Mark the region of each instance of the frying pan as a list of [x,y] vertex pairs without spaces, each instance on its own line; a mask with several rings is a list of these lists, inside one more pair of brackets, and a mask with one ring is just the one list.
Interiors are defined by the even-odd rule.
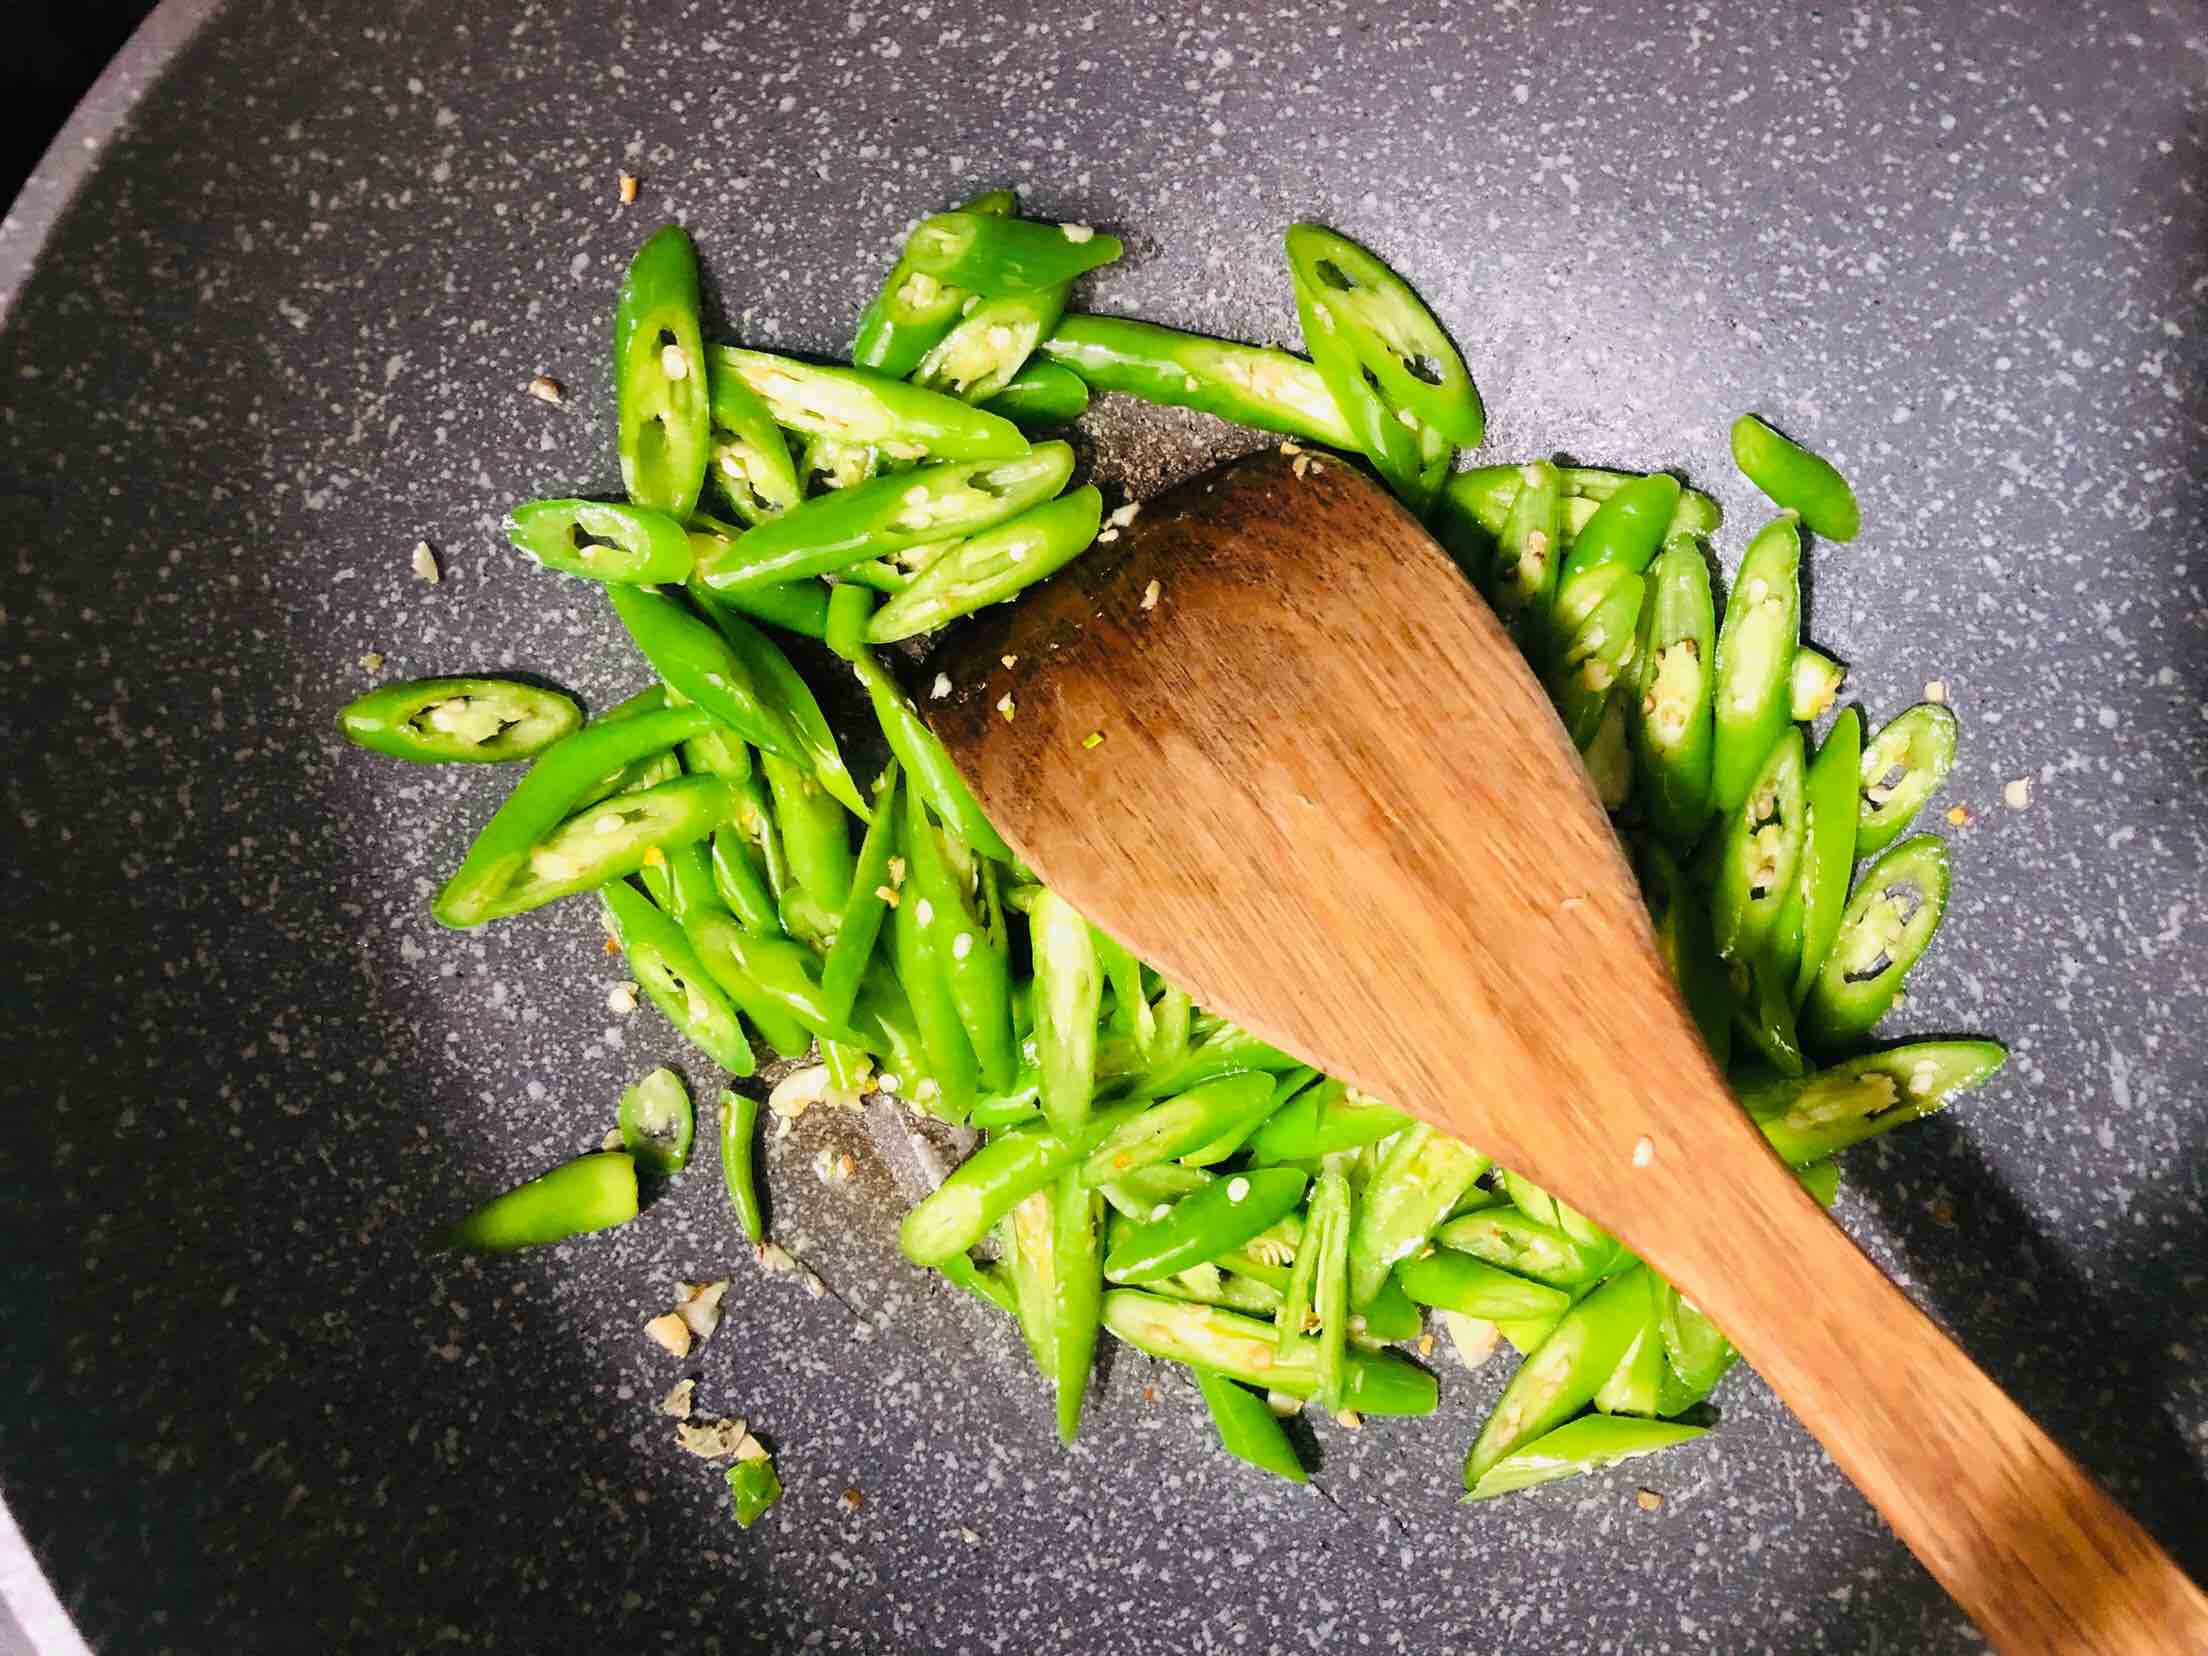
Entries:
[[[1997,1086],[1851,1157],[1841,1215],[2016,1397],[2201,1575],[2208,1404],[2204,862],[2203,134],[2208,38],[2187,8],[1442,7],[666,7],[170,0],[117,61],[0,229],[0,493],[10,530],[0,660],[10,978],[0,1224],[0,1496],[81,1636],[98,1650],[505,1649],[1974,1649],[1956,1613],[1751,1375],[1722,1391],[1723,1430],[1645,1470],[1463,1510],[1456,1463],[1503,1370],[1445,1371],[1440,1418],[1323,1435],[1317,1491],[1277,1488],[1215,1452],[1189,1386],[1122,1351],[1080,1444],[1062,1451],[1008,1325],[900,1264],[891,1234],[923,1171],[894,1119],[814,1111],[767,1151],[775,1233],[825,1289],[763,1271],[739,1246],[710,1173],[680,1181],[626,1230],[511,1260],[426,1258],[423,1233],[474,1199],[596,1142],[625,1080],[687,1053],[647,1016],[617,1018],[587,904],[456,937],[423,904],[507,779],[409,770],[340,747],[330,715],[372,676],[499,668],[546,674],[601,707],[640,681],[600,602],[517,563],[493,527],[513,499],[614,485],[605,351],[613,283],[632,243],[666,216],[698,234],[720,329],[768,346],[835,353],[908,222],[961,193],[1010,182],[1041,216],[1103,223],[1131,240],[1086,304],[1243,338],[1293,340],[1279,230],[1313,216],[1372,243],[1416,281],[1461,342],[1491,408],[1490,452],[1682,467],[1727,506],[1729,556],[1759,508],[1725,460],[1725,421],[1751,406],[1814,437],[1856,480],[1869,531],[1815,558],[1809,624],[1880,718],[1942,679],[1963,720],[1955,910],[1899,1022],[2001,1034],[2017,1057]],[[713,1469],[677,1451],[657,1401],[681,1373],[775,1444],[790,1496],[741,1534]],[[1219,426],[1106,401],[1087,420],[1086,464],[1138,494],[1254,439]],[[733,1277],[724,1326],[687,1369],[640,1336],[677,1277]],[[19,1555],[1,1577],[46,1650],[72,1648]],[[817,1180],[820,1150],[852,1152],[856,1178]],[[408,569],[425,538],[446,572],[433,588]],[[522,394],[538,372],[568,387],[558,408]]]

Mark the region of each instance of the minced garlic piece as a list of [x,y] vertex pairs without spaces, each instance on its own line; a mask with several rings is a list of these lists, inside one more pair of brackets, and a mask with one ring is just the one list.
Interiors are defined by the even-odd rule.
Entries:
[[1945,680],[1936,679],[1926,682],[1923,691],[1923,698],[1926,702],[1936,704],[1945,704],[1947,700],[1948,688]]
[[678,1282],[675,1286],[674,1303],[675,1312],[700,1342],[709,1339],[716,1329],[721,1318],[721,1305],[730,1285],[728,1278],[705,1283]]
[[381,652],[369,651],[362,654],[359,658],[359,664],[363,669],[373,672],[381,669],[386,659]]
[[440,563],[434,551],[426,540],[417,541],[411,555],[411,569],[415,576],[431,584],[439,584],[443,578]]
[[618,1016],[626,1016],[634,1012],[638,1005],[638,987],[634,982],[623,981],[614,985],[609,989],[606,999],[607,1010]]
[[637,199],[640,181],[637,176],[625,172],[618,175],[617,192],[619,201],[623,205],[633,204]]
[[678,1359],[688,1356],[693,1344],[691,1331],[684,1319],[673,1311],[649,1320],[644,1327],[645,1335]]
[[1159,580],[1153,579],[1147,583],[1140,605],[1141,609],[1147,611],[1155,608],[1161,595],[1162,588]]
[[1095,234],[1093,227],[1079,223],[1066,223],[1060,225],[1061,232],[1069,243],[1084,244],[1091,240]]
[[945,699],[951,694],[952,684],[947,674],[939,672],[936,676],[931,687],[930,695],[933,700]]
[[747,1421],[740,1418],[680,1423],[675,1428],[678,1445],[691,1454],[710,1460],[747,1459],[743,1452],[745,1443],[757,1441],[750,1437]]
[[696,1382],[694,1378],[685,1378],[677,1383],[661,1402],[660,1408],[663,1413],[679,1420],[688,1420],[692,1411],[692,1400]]
[[2003,794],[2005,803],[2013,810],[2021,811],[2029,806],[2031,794],[2031,780],[2027,777],[2020,777],[2006,784]]
[[556,406],[560,405],[564,398],[564,388],[561,383],[546,374],[539,373],[530,380],[525,388],[526,394],[538,400]]

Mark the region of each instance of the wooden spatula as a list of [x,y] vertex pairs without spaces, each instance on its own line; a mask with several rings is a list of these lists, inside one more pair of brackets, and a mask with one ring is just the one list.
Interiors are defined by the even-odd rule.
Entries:
[[2208,1602],[2139,1528],[1847,1240],[1776,1159],[1726,1091],[1661,963],[1636,885],[1578,758],[1505,631],[1415,521],[1346,462],[1266,452],[1181,484],[1046,587],[970,625],[945,662],[954,693],[925,706],[992,821],[1046,883],[1206,1005],[1293,1054],[1443,1128],[1583,1207],[1710,1315],[1985,1632],[2006,1650],[2208,1651]]

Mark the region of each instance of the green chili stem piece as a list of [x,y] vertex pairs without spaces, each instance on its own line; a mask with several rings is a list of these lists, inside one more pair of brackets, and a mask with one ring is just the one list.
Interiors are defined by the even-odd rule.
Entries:
[[625,1152],[598,1152],[580,1157],[492,1199],[436,1234],[429,1245],[434,1249],[473,1252],[498,1252],[551,1243],[620,1225],[635,1217],[638,1203],[634,1163]]

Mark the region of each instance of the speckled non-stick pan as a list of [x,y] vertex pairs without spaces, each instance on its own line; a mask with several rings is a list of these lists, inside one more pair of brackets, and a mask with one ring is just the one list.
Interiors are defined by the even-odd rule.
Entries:
[[[893,1220],[919,1177],[896,1121],[814,1112],[767,1150],[775,1233],[826,1290],[754,1264],[707,1168],[616,1234],[511,1259],[425,1258],[423,1233],[477,1196],[597,1141],[626,1079],[687,1053],[651,1015],[616,1018],[588,904],[454,936],[424,902],[510,776],[404,768],[340,746],[332,710],[384,672],[527,669],[602,705],[641,679],[602,602],[505,550],[496,516],[517,497],[612,486],[609,302],[626,253],[663,216],[697,234],[720,328],[764,345],[834,353],[913,217],[992,183],[1129,239],[1086,303],[1254,340],[1294,340],[1278,233],[1308,215],[1369,241],[1415,280],[1462,344],[1491,409],[1489,452],[1682,467],[1727,506],[1729,559],[1760,508],[1726,461],[1725,422],[1750,406],[1815,438],[1856,480],[1867,532],[1815,555],[1809,623],[1875,719],[1942,679],[1962,719],[1956,903],[1901,1022],[2002,1035],[2016,1059],[1990,1090],[1850,1157],[1841,1217],[2197,1574],[2208,1568],[2208,1035],[2206,248],[2208,15],[2190,5],[1181,6],[424,4],[419,0],[170,1],[126,54],[0,229],[0,727],[7,938],[0,1191],[0,1494],[84,1637],[99,1650],[1969,1651],[1973,1636],[1820,1452],[1747,1373],[1723,1388],[1721,1430],[1634,1473],[1462,1509],[1460,1453],[1507,1365],[1443,1372],[1441,1416],[1321,1434],[1314,1487],[1282,1488],[1218,1454],[1190,1386],[1123,1349],[1079,1445],[1062,1451],[1009,1325],[898,1261]],[[676,1450],[658,1399],[687,1371],[709,1413],[742,1413],[777,1447],[788,1499],[741,1534],[713,1468]],[[1145,492],[1250,437],[1104,400],[1085,423],[1094,473]],[[640,1336],[676,1278],[730,1275],[727,1323],[686,1370]],[[820,1150],[851,1150],[854,1179],[816,1178]],[[446,571],[432,588],[408,568],[426,538]],[[557,408],[522,392],[540,371],[569,388]]]

